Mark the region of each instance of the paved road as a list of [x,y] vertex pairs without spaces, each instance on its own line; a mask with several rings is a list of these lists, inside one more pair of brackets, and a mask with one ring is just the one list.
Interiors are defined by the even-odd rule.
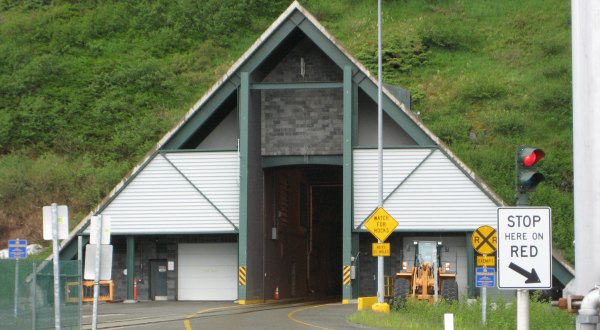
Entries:
[[[134,304],[114,303],[99,304],[98,329],[128,329],[167,330],[176,329],[180,330],[217,329],[284,329],[288,330],[303,329],[366,329],[363,327],[346,322],[347,317],[356,311],[356,304],[343,305],[339,303],[315,302],[281,302],[272,304],[240,305],[229,302],[158,302],[152,301]],[[85,305],[82,312],[83,320],[83,329],[91,329],[92,317],[92,304]]]

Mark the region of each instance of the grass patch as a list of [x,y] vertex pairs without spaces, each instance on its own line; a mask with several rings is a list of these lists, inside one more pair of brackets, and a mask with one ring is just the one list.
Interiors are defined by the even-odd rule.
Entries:
[[[488,304],[487,323],[485,327],[481,324],[481,305],[479,299],[476,303],[470,304],[463,302],[442,302],[436,305],[432,305],[425,302],[409,301],[401,308],[388,314],[381,314],[370,311],[364,311],[353,314],[349,317],[349,321],[366,326],[384,329],[444,329],[444,313],[454,313],[454,328],[459,329],[516,329],[516,302],[506,303],[502,301]],[[575,315],[566,312],[550,306],[547,302],[530,301],[530,323],[534,329],[573,329],[575,325]]]

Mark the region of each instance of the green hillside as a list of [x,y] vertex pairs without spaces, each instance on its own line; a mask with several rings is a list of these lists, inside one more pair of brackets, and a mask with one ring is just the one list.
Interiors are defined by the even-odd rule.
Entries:
[[[153,146],[254,41],[288,5],[289,1],[257,0],[98,1],[0,0],[0,249],[8,238],[25,237],[32,241],[41,241],[41,207],[52,202],[70,205],[72,226],[79,222]],[[543,147],[547,155],[540,167],[547,179],[532,196],[530,204],[552,206],[554,245],[564,251],[566,257],[572,260],[573,223],[570,28],[570,2],[554,0],[495,1],[384,0],[384,81],[411,89],[415,110],[424,122],[509,204],[514,204],[514,151],[519,143]],[[377,8],[376,1],[308,0],[300,2],[356,57],[376,73]]]

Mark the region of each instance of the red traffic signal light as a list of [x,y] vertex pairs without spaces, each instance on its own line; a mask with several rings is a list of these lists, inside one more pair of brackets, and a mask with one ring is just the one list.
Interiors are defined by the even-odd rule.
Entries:
[[535,168],[535,166],[545,155],[544,151],[538,148],[521,146],[517,148],[516,167],[516,172],[517,176],[516,179],[517,191],[522,193],[535,191],[537,185],[545,179],[544,175],[538,172]]
[[545,154],[543,150],[534,148],[522,147],[520,148],[519,149],[519,156],[522,160],[522,164],[526,167],[530,167],[534,165],[545,156]]

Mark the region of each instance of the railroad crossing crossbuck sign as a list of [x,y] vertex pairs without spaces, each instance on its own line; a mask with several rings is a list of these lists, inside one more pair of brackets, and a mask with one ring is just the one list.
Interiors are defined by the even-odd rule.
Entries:
[[547,207],[503,207],[498,209],[498,249],[497,253],[498,263],[498,288],[503,289],[550,289],[552,285],[552,254],[551,209]]
[[476,252],[483,255],[487,255],[491,254],[495,252],[497,247],[497,237],[496,230],[489,226],[482,226],[473,232],[472,237],[472,245]]

